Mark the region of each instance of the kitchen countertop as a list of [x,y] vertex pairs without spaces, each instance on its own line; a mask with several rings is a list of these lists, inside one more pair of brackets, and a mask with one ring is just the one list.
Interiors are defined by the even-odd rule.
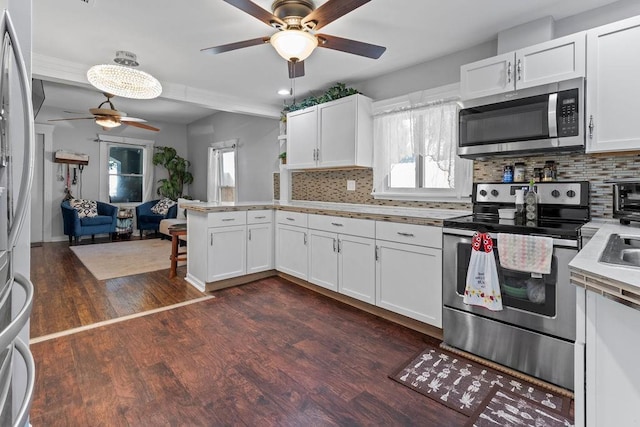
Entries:
[[205,213],[243,210],[272,209],[327,215],[384,221],[410,223],[422,225],[432,225],[441,226],[443,220],[469,214],[472,211],[428,208],[416,208],[389,206],[319,202],[297,201],[293,202],[261,202],[221,203],[195,202],[181,205],[184,209]]
[[640,268],[604,263],[598,261],[606,245],[610,235],[614,233],[627,236],[636,236],[640,239],[640,225],[622,225],[609,222],[602,223],[598,230],[591,239],[569,264],[571,272],[571,282],[575,285],[594,291],[605,296],[610,296],[622,301],[634,304],[640,309]]

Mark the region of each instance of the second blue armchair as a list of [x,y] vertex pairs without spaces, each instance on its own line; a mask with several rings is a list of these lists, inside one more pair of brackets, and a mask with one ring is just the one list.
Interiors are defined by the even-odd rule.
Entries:
[[163,219],[176,218],[177,214],[177,203],[170,207],[166,215],[161,215],[155,213],[150,209],[160,201],[159,199],[146,202],[136,207],[136,215],[137,227],[140,231],[140,237],[142,238],[143,234],[143,230],[152,230],[156,233],[158,232],[160,223]]

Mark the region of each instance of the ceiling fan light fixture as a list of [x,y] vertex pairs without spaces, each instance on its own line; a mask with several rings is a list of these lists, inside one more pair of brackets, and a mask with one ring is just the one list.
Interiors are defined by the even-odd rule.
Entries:
[[270,42],[276,50],[280,56],[289,61],[303,61],[311,54],[318,44],[316,37],[308,32],[299,30],[285,30],[276,33],[270,37]]
[[162,87],[159,81],[150,74],[132,67],[138,65],[135,54],[124,51],[119,51],[114,61],[119,64],[124,65],[106,64],[96,65],[90,68],[87,72],[87,79],[93,86],[102,91],[118,96],[136,99],[152,99],[158,97],[162,92]]
[[122,125],[121,124],[120,121],[112,117],[99,117],[95,119],[95,123],[104,128],[114,128]]

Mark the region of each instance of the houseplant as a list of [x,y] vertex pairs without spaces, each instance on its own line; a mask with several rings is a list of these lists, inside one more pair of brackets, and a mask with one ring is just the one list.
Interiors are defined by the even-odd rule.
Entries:
[[283,152],[278,156],[281,161],[281,164],[286,164],[286,152]]
[[321,96],[317,97],[312,95],[297,103],[285,105],[281,113],[281,121],[286,121],[286,114],[290,112],[338,99],[360,93],[355,89],[346,87],[345,83],[336,83],[336,84],[327,89]]
[[171,147],[161,147],[156,147],[156,151],[153,156],[152,161],[154,165],[161,165],[166,168],[169,177],[158,180],[159,186],[157,190],[157,194],[171,199],[175,201],[180,197],[183,197],[183,189],[185,184],[189,184],[193,182],[193,175],[187,170],[190,165],[189,161],[178,155],[175,149]]

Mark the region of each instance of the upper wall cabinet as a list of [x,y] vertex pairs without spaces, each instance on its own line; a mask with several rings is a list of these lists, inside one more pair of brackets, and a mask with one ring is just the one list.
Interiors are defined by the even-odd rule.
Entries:
[[287,116],[288,139],[287,144],[287,160],[289,169],[320,168],[354,166],[371,167],[373,159],[373,133],[372,102],[370,98],[358,94],[290,113]]
[[640,56],[637,52],[640,47],[640,17],[635,17],[592,29],[587,32],[587,44],[588,50],[587,70],[588,74],[586,97],[586,136],[587,152],[600,152],[640,150],[640,128],[638,128],[638,109],[636,104],[640,98]]
[[461,95],[463,99],[472,99],[556,82],[585,76],[585,32],[581,32],[572,35],[560,38],[462,66],[461,71]]

